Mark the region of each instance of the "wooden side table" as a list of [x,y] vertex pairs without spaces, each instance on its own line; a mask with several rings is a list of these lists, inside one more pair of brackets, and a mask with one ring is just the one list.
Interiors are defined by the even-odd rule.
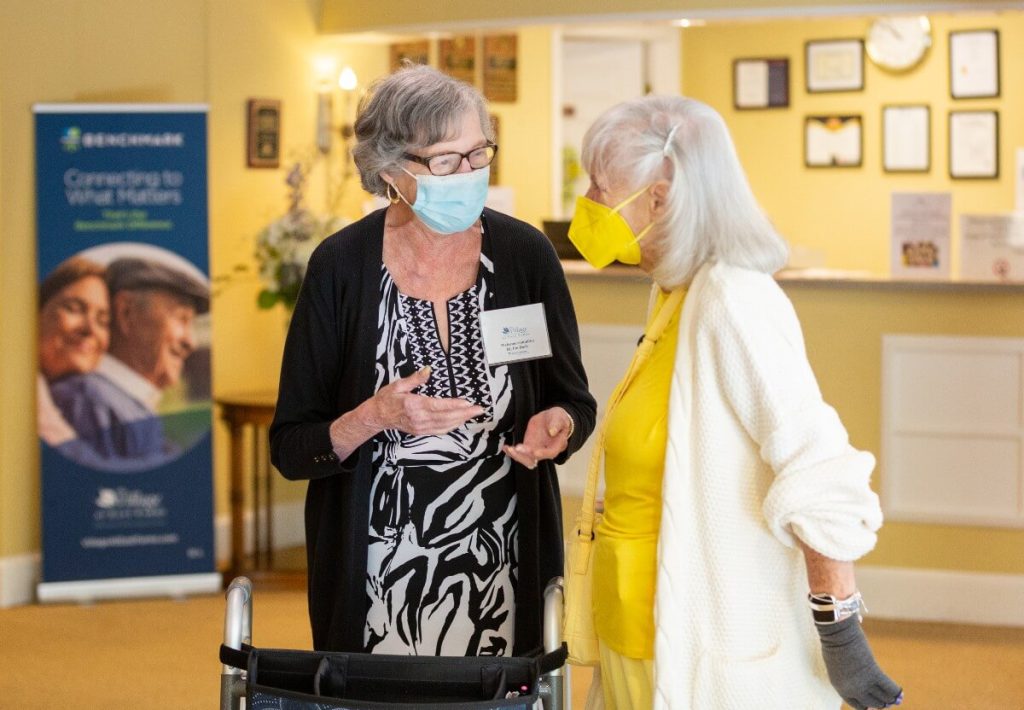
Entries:
[[[256,391],[215,397],[215,402],[220,406],[222,419],[228,424],[230,443],[231,558],[226,580],[229,581],[239,574],[265,576],[273,574],[273,479],[276,473],[271,465],[268,443],[268,429],[273,417],[276,400],[276,391]],[[250,566],[245,551],[245,488],[247,481],[251,484],[252,506],[253,554]]]

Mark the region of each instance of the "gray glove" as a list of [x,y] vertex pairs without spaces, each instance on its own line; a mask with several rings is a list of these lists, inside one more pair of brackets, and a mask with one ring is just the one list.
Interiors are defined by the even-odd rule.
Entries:
[[870,708],[885,708],[891,705],[899,705],[903,699],[902,689],[881,671],[874,658],[857,616],[853,615],[839,622],[816,626],[821,642],[823,656],[831,684],[846,703],[856,710],[866,710]]

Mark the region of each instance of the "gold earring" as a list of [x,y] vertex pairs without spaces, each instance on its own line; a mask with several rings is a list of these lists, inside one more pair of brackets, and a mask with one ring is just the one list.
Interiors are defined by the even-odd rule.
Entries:
[[391,183],[386,183],[386,197],[391,204],[398,204],[401,200],[397,190]]

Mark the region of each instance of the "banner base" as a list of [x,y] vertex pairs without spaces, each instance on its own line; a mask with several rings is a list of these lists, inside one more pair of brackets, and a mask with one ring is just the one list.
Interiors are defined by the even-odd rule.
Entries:
[[42,582],[37,585],[37,595],[39,602],[75,601],[85,603],[99,600],[146,597],[182,597],[190,594],[215,593],[222,591],[222,577],[220,573],[211,573],[157,576],[64,582]]

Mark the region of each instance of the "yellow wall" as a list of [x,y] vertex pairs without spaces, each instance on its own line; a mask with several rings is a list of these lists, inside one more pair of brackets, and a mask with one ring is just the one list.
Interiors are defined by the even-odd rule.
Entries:
[[[1013,208],[1014,148],[1024,144],[1024,48],[1024,13],[999,15],[932,16],[936,43],[922,67],[903,77],[888,76],[867,62],[865,92],[807,96],[803,86],[803,44],[808,39],[862,36],[869,21],[848,19],[729,23],[686,29],[683,35],[684,93],[713,104],[726,117],[755,192],[771,217],[791,242],[825,250],[829,267],[889,272],[889,194],[895,190],[952,190],[955,234],[957,213],[971,211],[1005,211]],[[1024,337],[1024,295],[1020,292],[903,290],[892,287],[850,288],[789,284],[785,288],[795,304],[804,329],[808,353],[826,399],[837,408],[856,446],[880,454],[881,372],[881,336],[887,333],[1012,337]],[[888,521],[882,530],[877,548],[863,562],[876,565],[1000,573],[1024,574],[1024,530],[934,525]],[[989,181],[950,181],[946,165],[946,111],[953,107],[999,109],[1001,179]],[[952,28],[998,27],[1001,42],[1002,98],[954,102],[948,98],[947,33]],[[932,106],[932,172],[925,176],[894,176],[881,173],[880,106],[890,102],[925,102]],[[810,170],[803,167],[802,124],[805,113],[863,113],[865,126],[864,166],[858,169]],[[731,66],[736,57],[791,57],[791,107],[787,110],[733,112]],[[647,286],[621,277],[569,279],[581,322],[641,325],[646,304]],[[872,485],[880,492],[885,470],[877,469]]]
[[[35,343],[35,243],[32,103],[47,102],[185,102],[209,104],[210,265],[213,276],[231,273],[239,263],[253,273],[254,237],[262,225],[282,213],[286,205],[285,173],[292,162],[312,154],[315,122],[315,56],[330,56],[355,69],[362,87],[388,72],[388,45],[348,41],[316,33],[317,1],[267,0],[263,2],[184,0],[171,7],[111,0],[17,0],[0,6],[0,147],[0,193],[4,197],[0,220],[0,326],[5,342]],[[35,348],[0,348],[0,558],[39,550],[39,460],[34,411]],[[502,119],[502,183],[516,188],[517,213],[537,225],[546,216],[549,192],[550,30],[531,28],[521,32],[519,101],[491,107]],[[260,311],[254,306],[259,285],[254,276],[244,274],[217,288],[212,311],[215,394],[276,388],[286,317],[281,310]],[[245,164],[246,101],[258,97],[282,99],[282,168],[253,170]],[[219,419],[214,426],[215,488],[218,513],[227,511],[227,431]],[[317,211],[326,209],[327,162],[317,161],[308,186],[308,205]],[[342,209],[350,219],[360,216],[364,195],[356,177],[346,185]],[[300,498],[305,485],[281,481],[275,494],[285,501]],[[342,153],[339,148],[330,158],[331,180],[341,172]],[[340,95],[335,109],[340,122]]]
[[552,56],[552,31],[544,27],[525,27],[518,30],[518,100],[513,103],[492,103],[489,108],[500,118],[500,154],[501,184],[512,187],[515,192],[515,213],[517,217],[540,228],[542,220],[550,217],[551,174],[550,159],[552,152],[551,126],[552,104],[552,89],[550,71]]
[[0,45],[3,49],[3,71],[0,100],[0,189],[4,206],[0,221],[4,254],[0,266],[0,327],[5,345],[0,350],[0,420],[4,421],[0,445],[0,555],[19,554],[39,549],[39,460],[34,415],[36,271],[35,255],[33,127],[31,105],[36,102],[91,101],[139,101],[202,102],[206,97],[206,2],[187,0],[171,6],[83,0],[9,0],[0,5]]
[[[210,263],[213,274],[225,273],[238,262],[252,264],[253,237],[259,226],[285,209],[284,173],[290,157],[311,147],[314,127],[314,79],[311,62],[324,40],[316,34],[316,3],[270,0],[254,3],[237,0],[185,0],[169,5],[101,0],[11,0],[0,5],[0,45],[3,49],[0,91],[0,174],[2,253],[0,257],[0,328],[6,346],[0,352],[0,558],[39,550],[39,459],[34,417],[35,337],[35,232],[32,104],[39,102],[196,102],[209,104]],[[243,279],[223,290],[213,304],[214,393],[275,387],[285,319],[281,311],[262,312],[255,309],[256,281]],[[246,100],[251,97],[274,97],[283,100],[282,169],[256,170],[245,167]],[[215,425],[215,490],[218,510],[226,509],[226,442],[222,423]],[[366,74],[379,73],[382,62],[377,53],[354,48],[344,59]],[[311,206],[320,209],[322,172],[313,175]],[[9,347],[10,343],[27,343],[32,347]]]
[[[881,343],[883,334],[948,335],[1024,338],[1024,293],[1019,289],[1007,291],[954,291],[918,287],[910,289],[887,285],[864,287],[788,283],[783,286],[796,307],[804,332],[808,355],[826,401],[835,407],[847,428],[853,445],[881,457]],[[882,529],[876,549],[862,560],[865,564],[914,568],[1016,574],[1024,574],[1024,530],[938,525],[887,521]],[[583,323],[633,324],[641,332],[650,283],[637,277],[611,276],[578,276],[569,278],[578,318]],[[879,465],[872,479],[873,489],[880,493],[885,472]]]
[[[905,75],[888,74],[865,58],[865,91],[807,95],[805,88],[804,43],[811,39],[864,37],[869,19],[829,19],[713,24],[683,31],[684,93],[713,105],[725,117],[756,194],[781,231],[791,243],[823,250],[829,267],[889,273],[890,192],[897,191],[953,191],[954,275],[957,271],[956,244],[959,232],[957,213],[1012,211],[1014,204],[1013,168],[1016,148],[1024,144],[1024,14],[1011,11],[1003,14],[932,15],[934,44],[923,63]],[[947,113],[951,109],[994,109],[1000,112],[1000,178],[996,180],[949,180],[947,163],[948,145]],[[993,99],[953,100],[949,97],[948,32],[952,29],[994,28],[1000,31],[1002,97]],[[928,175],[885,174],[881,166],[881,106],[892,103],[925,103],[931,106],[932,167]],[[803,166],[803,123],[805,115],[862,113],[864,130],[863,166],[859,168],[809,169]],[[732,61],[742,57],[790,57],[790,109],[735,111],[732,107]]]
[[[211,269],[220,275],[240,261],[251,265],[252,238],[260,226],[284,209],[284,169],[290,157],[311,147],[314,117],[313,55],[328,53],[353,66],[364,84],[385,72],[387,48],[317,35],[317,2],[218,0],[182,0],[169,9],[156,4],[97,0],[9,0],[0,6],[0,319],[4,343],[35,343],[35,248],[31,103],[91,101],[205,102],[209,104]],[[798,243],[827,248],[830,265],[887,271],[888,194],[891,189],[955,189],[954,209],[1007,209],[1012,203],[1010,180],[949,184],[945,177],[945,113],[950,103],[945,77],[946,33],[952,26],[997,26],[1001,29],[1003,98],[959,103],[1000,109],[1003,172],[1010,175],[1012,146],[1024,144],[1021,97],[1024,33],[1020,14],[971,18],[934,16],[937,45],[923,67],[903,79],[888,78],[868,63],[865,93],[807,97],[802,90],[804,39],[861,33],[867,21],[827,20],[716,25],[684,31],[686,90],[718,106],[727,116],[759,196],[784,233]],[[810,355],[827,398],[837,406],[857,445],[878,453],[879,339],[882,331],[1021,336],[1020,295],[838,291],[823,287],[788,287],[803,321]],[[39,550],[38,450],[33,417],[34,348],[3,347],[0,358],[0,558]],[[491,107],[502,119],[502,181],[515,188],[519,216],[535,224],[548,215],[551,29],[520,28],[520,100]],[[224,289],[213,304],[215,392],[274,387],[284,332],[283,314],[255,310],[256,282],[241,280]],[[871,560],[875,564],[1024,573],[1021,532],[889,523]],[[882,102],[896,100],[925,100],[933,106],[933,169],[926,178],[882,176],[877,126]],[[852,109],[865,113],[865,166],[857,171],[807,171],[802,168],[801,126],[803,114]],[[793,105],[788,111],[732,115],[729,77],[734,56],[790,55]],[[569,279],[582,322],[641,323],[648,289],[642,279]],[[244,163],[245,101],[252,96],[283,100],[283,161],[281,170],[249,170]],[[226,443],[220,422],[215,429],[217,510],[226,507]],[[824,209],[820,195],[839,189],[861,197]],[[311,207],[322,207],[324,177],[321,166],[311,179]],[[345,203],[351,217],[359,210],[353,186]]]
[[[881,339],[883,334],[950,335],[1024,338],[1024,292],[909,290],[891,287],[841,288],[817,285],[789,285],[785,288],[795,305],[803,326],[808,353],[826,399],[835,406],[847,427],[854,445],[879,455],[881,448]],[[1024,530],[920,524],[889,521],[884,525],[876,550],[865,558],[864,563],[891,566],[1024,574]],[[873,487],[879,492],[886,472],[879,466],[873,479]]]

